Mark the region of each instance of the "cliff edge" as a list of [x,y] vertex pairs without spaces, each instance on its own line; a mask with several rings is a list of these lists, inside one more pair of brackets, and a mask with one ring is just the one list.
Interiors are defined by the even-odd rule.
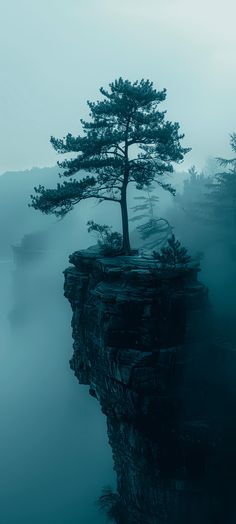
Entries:
[[166,270],[158,268],[153,260],[136,256],[103,258],[95,248],[84,251],[79,251],[70,256],[71,265],[65,272],[65,295],[70,302],[73,312],[72,324],[74,344],[74,352],[70,364],[80,383],[89,385],[91,394],[99,400],[103,412],[107,418],[109,440],[113,450],[114,466],[117,476],[118,505],[116,522],[130,524],[160,524],[165,523],[178,524],[222,522],[221,514],[226,503],[232,510],[230,484],[234,475],[235,456],[232,435],[236,433],[230,421],[229,412],[223,406],[230,402],[231,408],[234,396],[225,385],[225,369],[232,365],[236,371],[235,353],[230,347],[227,351],[209,339],[208,290],[198,279],[198,268],[189,266]]

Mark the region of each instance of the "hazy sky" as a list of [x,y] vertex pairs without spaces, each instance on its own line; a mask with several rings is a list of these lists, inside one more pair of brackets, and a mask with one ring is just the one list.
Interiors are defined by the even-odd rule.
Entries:
[[179,121],[186,136],[185,143],[194,149],[188,156],[187,164],[197,163],[199,167],[207,156],[229,155],[228,134],[236,130],[236,111],[235,104],[236,82],[235,57],[236,35],[235,28],[236,6],[235,0],[26,0],[0,0],[0,36],[1,50],[0,63],[1,85],[0,110],[0,137],[1,143],[0,172],[54,164],[56,157],[49,143],[50,135],[63,136],[68,132],[77,133],[80,129],[79,119],[87,114],[86,100],[97,98],[99,88],[120,76],[131,79],[150,78],[158,88],[166,87],[168,92],[166,104],[169,119]]

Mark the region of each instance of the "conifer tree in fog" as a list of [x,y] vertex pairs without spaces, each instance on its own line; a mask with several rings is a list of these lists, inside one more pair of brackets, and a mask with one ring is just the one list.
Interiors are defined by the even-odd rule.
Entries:
[[175,193],[165,176],[173,172],[173,163],[180,163],[189,149],[182,147],[181,142],[184,135],[179,133],[179,124],[171,122],[165,119],[165,111],[159,111],[158,105],[166,100],[166,90],[157,91],[149,80],[144,80],[133,82],[120,78],[109,85],[108,90],[100,88],[102,99],[95,102],[88,102],[90,121],[81,121],[83,133],[78,136],[68,135],[62,139],[51,137],[51,144],[58,153],[63,154],[72,153],[72,157],[57,163],[63,171],[62,175],[66,180],[53,189],[48,189],[41,185],[35,189],[35,194],[31,196],[31,206],[47,214],[53,213],[57,216],[62,217],[73,209],[74,205],[85,199],[94,198],[101,202],[110,201],[119,204],[121,209],[123,240],[123,253],[130,254],[130,248],[127,199],[127,187],[132,182],[140,189],[148,188],[154,181],[165,190]]
[[145,249],[151,249],[166,242],[168,237],[172,231],[172,227],[166,219],[159,217],[156,213],[156,209],[159,199],[157,195],[151,193],[154,187],[150,187],[146,192],[146,196],[138,196],[134,198],[139,202],[131,208],[134,212],[134,216],[129,220],[133,222],[136,221],[142,221],[142,223],[136,228],[140,235],[142,240],[145,241]]
[[[212,216],[214,220],[223,226],[226,226],[235,233],[236,225],[236,157],[233,157],[229,159],[217,158],[218,163],[223,169],[223,171],[216,173],[213,182],[209,184],[208,202],[210,205]],[[233,133],[230,137],[230,143],[233,153],[236,155],[236,133]]]
[[[215,159],[217,163],[215,167],[216,172],[207,176],[202,174],[195,176],[195,181],[192,176],[189,181],[189,193],[193,195],[189,202],[191,209],[192,216],[204,224],[213,227],[217,226],[217,234],[224,237],[226,230],[229,235],[235,236],[236,222],[236,156],[229,159],[219,157]],[[236,132],[230,136],[230,144],[233,151],[236,155]],[[178,201],[183,201],[187,196],[186,190],[184,196],[178,196]],[[196,190],[198,185],[198,191]]]

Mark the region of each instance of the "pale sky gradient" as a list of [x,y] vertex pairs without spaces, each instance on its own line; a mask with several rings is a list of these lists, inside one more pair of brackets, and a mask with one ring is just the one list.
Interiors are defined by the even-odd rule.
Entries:
[[236,43],[235,21],[236,17],[236,4],[235,0],[56,0],[0,0],[0,38],[1,50],[0,63],[1,85],[0,110],[0,139],[1,143],[0,172],[54,164],[57,158],[49,143],[50,135],[63,136],[68,132],[77,134],[80,130],[80,117],[86,118],[87,113],[86,100],[98,98],[98,89],[120,76],[131,79],[150,78],[159,89],[166,87],[168,95],[165,106],[169,119],[179,121],[186,136],[185,144],[193,148],[185,165],[196,163],[198,167],[202,166],[207,156],[230,155],[228,134],[236,130],[236,109],[235,105],[236,83],[235,55]]

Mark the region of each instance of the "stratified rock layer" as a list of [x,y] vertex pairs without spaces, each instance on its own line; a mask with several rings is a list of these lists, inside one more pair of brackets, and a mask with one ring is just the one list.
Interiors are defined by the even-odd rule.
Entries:
[[107,418],[109,439],[113,452],[120,506],[120,513],[116,521],[128,524],[151,524],[158,523],[185,524],[216,523],[227,498],[229,507],[230,489],[225,490],[225,482],[231,482],[233,468],[226,474],[226,460],[231,463],[234,458],[232,437],[226,446],[229,452],[222,454],[222,444],[232,430],[227,411],[221,403],[232,402],[232,397],[225,388],[222,370],[227,368],[229,358],[235,367],[234,351],[223,352],[216,344],[208,344],[207,335],[206,313],[208,304],[206,288],[197,280],[197,268],[178,268],[174,270],[157,270],[153,262],[136,257],[101,258],[94,249],[73,254],[70,258],[72,265],[65,272],[65,295],[70,301],[73,311],[72,323],[74,343],[74,353],[70,364],[80,383],[89,385],[91,394],[97,397]]

